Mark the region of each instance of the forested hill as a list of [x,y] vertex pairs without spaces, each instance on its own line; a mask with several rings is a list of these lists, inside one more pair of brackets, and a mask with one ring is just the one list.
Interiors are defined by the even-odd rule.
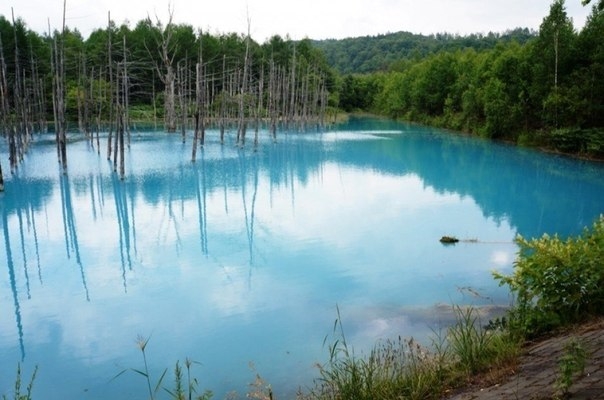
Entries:
[[439,51],[454,51],[458,49],[472,48],[476,50],[484,50],[493,48],[499,43],[507,43],[514,41],[522,44],[535,37],[538,33],[527,28],[517,28],[504,33],[474,34],[463,36],[445,33],[433,35],[423,35],[406,32],[391,33],[375,36],[369,36],[341,39],[317,40],[313,41],[314,46],[323,51],[329,64],[341,73],[369,73],[379,71],[388,70],[393,63],[406,59],[421,58]]

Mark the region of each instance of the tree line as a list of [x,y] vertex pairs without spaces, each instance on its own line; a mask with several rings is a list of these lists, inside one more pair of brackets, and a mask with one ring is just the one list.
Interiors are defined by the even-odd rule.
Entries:
[[404,31],[377,35],[342,39],[338,40],[334,39],[312,41],[314,46],[323,51],[330,65],[341,74],[361,73],[363,74],[389,70],[392,65],[403,60],[417,60],[442,51],[453,52],[457,50],[471,48],[477,51],[490,50],[500,43],[515,41],[521,44],[525,43],[536,36],[537,32],[524,28],[516,28],[503,33],[491,32],[484,34],[455,35],[446,32],[428,35],[416,34]]
[[367,110],[393,117],[472,133],[490,138],[543,147],[554,151],[604,159],[604,1],[594,5],[584,27],[577,33],[566,12],[564,0],[554,0],[549,13],[543,20],[537,35],[524,43],[516,41],[500,41],[493,49],[481,50],[469,48],[438,52],[419,59],[406,58],[390,65],[388,71],[365,74],[349,74],[343,77],[339,100],[342,108],[348,111]]
[[[452,129],[588,157],[604,158],[604,1],[597,1],[583,28],[578,33],[566,13],[564,0],[554,0],[537,33],[520,28],[503,34],[456,36],[444,34],[426,38],[403,33],[351,40],[317,42],[306,39],[296,42],[276,35],[260,45],[247,35],[231,34],[212,35],[185,24],[178,24],[145,18],[131,28],[128,24],[116,25],[108,12],[107,26],[93,31],[87,39],[65,25],[41,35],[30,30],[22,19],[0,17],[0,131],[8,140],[10,170],[15,171],[35,132],[55,132],[59,160],[66,171],[66,132],[74,127],[86,134],[99,153],[103,152],[123,175],[123,148],[129,144],[131,127],[145,122],[185,136],[193,131],[192,161],[196,158],[197,147],[203,145],[207,126],[219,128],[221,142],[227,129],[237,130],[237,144],[244,145],[248,130],[253,130],[253,142],[257,144],[259,125],[265,124],[275,139],[278,126],[301,127],[324,124],[328,110],[364,111]],[[352,59],[365,60],[358,67],[372,72],[341,74],[333,54],[345,55],[350,68],[355,68]],[[107,132],[107,142],[101,145],[99,132]]]
[[[131,29],[127,23],[117,26],[108,12],[107,26],[93,31],[87,39],[65,25],[41,35],[28,29],[24,20],[0,16],[0,131],[8,140],[11,172],[17,167],[34,133],[51,131],[56,133],[59,159],[65,169],[67,160],[64,152],[65,132],[76,128],[87,136],[98,151],[114,161],[114,169],[118,170],[118,154],[123,175],[123,147],[129,143],[130,128],[135,124],[146,122],[183,135],[184,141],[188,131],[193,131],[192,161],[196,160],[196,146],[204,144],[205,130],[208,126],[219,127],[222,142],[225,130],[232,128],[237,130],[237,144],[244,145],[247,131],[252,130],[257,145],[259,126],[265,123],[274,139],[279,125],[297,129],[324,124],[335,82],[335,76],[321,52],[313,47],[309,40],[295,41],[274,36],[262,44],[255,43],[249,35],[231,34],[212,35],[185,24],[173,24],[171,12],[167,22],[148,18],[140,21]],[[108,142],[101,144],[98,132],[108,132]]]

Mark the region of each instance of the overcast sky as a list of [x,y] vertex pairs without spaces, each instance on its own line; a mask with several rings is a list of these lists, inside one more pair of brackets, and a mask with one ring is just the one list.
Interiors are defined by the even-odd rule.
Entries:
[[[149,16],[166,22],[169,8],[173,7],[174,23],[185,23],[212,33],[246,33],[249,15],[251,33],[254,40],[263,43],[265,39],[277,34],[283,37],[321,39],[354,37],[402,31],[426,34],[444,32],[456,34],[499,32],[518,27],[538,28],[544,17],[548,15],[552,0],[303,0],[80,0],[67,0],[66,23],[70,28],[79,30],[86,39],[95,28],[105,28],[107,21],[107,13],[111,11],[111,18],[119,25],[128,20],[132,29],[138,21]],[[40,33],[47,32],[49,21],[52,29],[60,28],[62,21],[63,0],[1,0],[0,13],[10,20],[12,6],[16,18],[21,17],[29,28]],[[580,0],[566,0],[567,13],[574,21],[575,28],[581,29],[592,7],[583,7]]]

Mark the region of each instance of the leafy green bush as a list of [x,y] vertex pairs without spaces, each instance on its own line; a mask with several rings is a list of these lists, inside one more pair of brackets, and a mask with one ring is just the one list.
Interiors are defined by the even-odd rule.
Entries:
[[601,158],[604,154],[604,130],[600,129],[581,129],[566,128],[553,130],[547,133],[546,138],[546,142],[548,147],[554,150],[569,154],[575,154],[583,156]]
[[510,313],[510,328],[524,336],[532,336],[565,324],[576,322],[588,315],[601,314],[604,310],[604,216],[600,216],[594,223],[591,229],[586,228],[580,236],[563,239],[557,236],[544,235],[540,238],[528,240],[520,236],[515,239],[520,248],[512,274],[507,276],[495,272],[494,275],[501,285],[507,285],[516,296],[517,304]]

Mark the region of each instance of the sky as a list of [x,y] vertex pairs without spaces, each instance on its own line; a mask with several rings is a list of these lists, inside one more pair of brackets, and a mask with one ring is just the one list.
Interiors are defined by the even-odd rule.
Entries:
[[[137,22],[149,16],[155,21],[158,17],[164,24],[168,21],[169,9],[173,11],[173,22],[187,24],[213,34],[226,33],[246,33],[249,29],[253,39],[261,43],[274,35],[297,40],[305,38],[316,39],[339,39],[406,31],[418,34],[447,33],[463,35],[473,33],[501,32],[519,27],[525,27],[537,30],[543,19],[548,15],[552,0],[87,0],[66,0],[66,25],[72,29],[77,29],[86,39],[94,29],[106,27],[109,11],[113,21],[119,25],[127,21],[132,29]],[[41,34],[48,32],[49,22],[52,30],[61,28],[62,22],[63,0],[1,0],[0,13],[10,20],[12,7],[16,18],[21,17],[29,28]],[[581,6],[581,0],[566,0],[566,12],[573,20],[575,28],[580,30],[591,11],[591,6]]]

